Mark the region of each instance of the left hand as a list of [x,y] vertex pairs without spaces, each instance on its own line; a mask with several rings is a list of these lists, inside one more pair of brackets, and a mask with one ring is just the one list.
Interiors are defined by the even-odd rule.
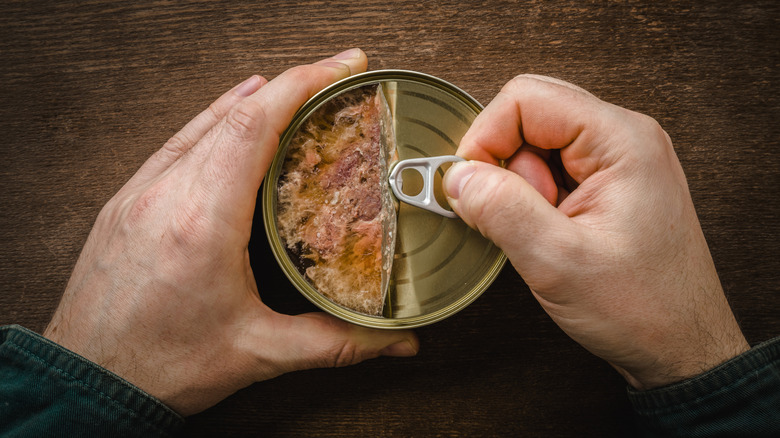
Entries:
[[258,189],[278,146],[279,138],[297,110],[308,98],[333,82],[365,70],[367,62],[364,52],[354,49],[310,65],[291,68],[270,82],[255,75],[219,98],[156,152],[103,208],[87,240],[59,306],[43,335],[126,379],[185,416],[202,411],[249,384],[300,369],[349,365],[381,355],[414,356],[419,348],[417,339],[411,331],[385,331],[362,328],[320,313],[292,316],[275,313],[261,302],[247,250]]

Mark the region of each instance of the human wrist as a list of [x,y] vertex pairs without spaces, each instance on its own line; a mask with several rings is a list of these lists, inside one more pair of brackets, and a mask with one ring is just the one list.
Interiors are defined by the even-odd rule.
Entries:
[[[40,436],[49,435],[56,429],[61,435],[101,436],[106,434],[108,429],[102,420],[112,419],[110,430],[114,436],[141,436],[145,437],[170,436],[183,425],[184,419],[165,403],[127,380],[48,339],[23,327],[16,325],[0,327],[0,359],[5,377],[3,394],[13,401],[0,415],[0,430],[15,436]],[[22,418],[28,421],[16,421]],[[3,420],[12,420],[6,424]]]
[[[780,337],[753,346],[746,352],[706,372],[680,382],[651,390],[639,391],[629,388],[627,394],[635,413],[638,426],[653,436],[776,436],[780,428],[780,411],[765,408],[780,405]],[[703,423],[708,424],[707,428],[702,428]]]
[[740,331],[729,334],[725,334],[715,342],[704,345],[697,345],[693,343],[685,350],[673,350],[667,353],[667,357],[652,361],[650,366],[629,368],[620,366],[613,363],[613,367],[620,373],[631,387],[639,391],[645,391],[671,385],[703,374],[744,353],[749,350],[750,346]]

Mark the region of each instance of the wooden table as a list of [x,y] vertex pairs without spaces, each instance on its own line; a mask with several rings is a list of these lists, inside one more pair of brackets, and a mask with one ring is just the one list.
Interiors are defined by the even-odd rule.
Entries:
[[[18,323],[41,332],[53,311],[99,209],[164,141],[226,89],[257,72],[271,78],[290,67],[360,45],[369,55],[370,69],[401,68],[426,72],[453,82],[486,104],[506,81],[521,72],[547,74],[576,83],[604,99],[657,118],[670,134],[689,179],[690,188],[722,282],[748,340],[753,344],[780,334],[780,260],[777,249],[780,226],[780,7],[776,0],[667,2],[510,1],[261,1],[243,4],[212,1],[92,2],[2,1],[0,20],[0,324]],[[253,385],[189,420],[182,436],[626,436],[633,424],[622,379],[605,363],[570,340],[547,318],[519,276],[508,265],[491,288],[466,310],[444,321],[418,330],[423,347],[416,358],[374,360],[349,368],[298,372]],[[253,238],[254,267],[264,300],[281,311],[297,312],[311,307],[284,279],[258,229]]]

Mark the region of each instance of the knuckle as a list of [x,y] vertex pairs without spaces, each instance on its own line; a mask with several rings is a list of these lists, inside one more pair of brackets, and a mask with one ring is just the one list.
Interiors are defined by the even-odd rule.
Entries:
[[540,80],[532,75],[526,74],[519,74],[512,78],[507,84],[508,87],[516,87],[520,86],[525,83],[532,82],[537,82]]
[[175,156],[179,156],[186,152],[192,145],[192,141],[187,136],[185,133],[180,131],[180,132],[171,137],[162,147],[162,151],[166,151],[175,155]]
[[559,81],[550,77],[530,74],[521,74],[514,77],[506,84],[505,89],[512,92],[517,93],[533,88],[548,87],[552,84],[558,85],[562,85],[564,81]]
[[96,220],[96,226],[101,225],[114,228],[121,223],[123,218],[130,207],[131,203],[128,197],[123,195],[120,190],[120,192],[109,200],[100,211]]
[[636,142],[638,139],[639,142],[633,153],[635,157],[641,164],[664,163],[673,155],[673,148],[671,138],[661,126],[657,120],[647,115],[629,110],[624,110],[628,115],[628,120],[625,125],[624,134],[629,141]]
[[205,117],[210,123],[214,123],[221,119],[224,115],[225,111],[221,105],[221,103],[218,99],[209,105],[204,112]]
[[314,351],[317,351],[312,357],[312,366],[319,367],[337,368],[355,364],[365,359],[367,354],[356,336],[356,329],[347,325],[344,321],[337,320],[334,318],[319,318],[317,321],[317,331],[321,333],[327,333],[326,337],[320,338]]
[[620,107],[616,107],[618,110],[623,112],[626,116],[627,122],[635,131],[642,132],[646,135],[650,134],[654,136],[659,135],[663,136],[663,130],[658,121],[652,117],[645,114]]
[[310,79],[312,75],[312,70],[313,66],[309,65],[298,65],[287,70],[282,74],[287,77],[294,83],[302,83]]
[[358,362],[359,357],[356,346],[349,342],[345,342],[336,350],[336,354],[332,356],[333,358],[330,366],[335,368],[338,367],[342,367],[354,364]]
[[534,89],[542,93],[553,93],[557,94],[564,93],[572,98],[584,101],[593,101],[591,99],[600,100],[590,92],[574,84],[554,77],[531,74],[522,74],[516,76],[506,84],[504,91],[510,92],[516,94],[525,92],[528,90]]
[[209,227],[208,225],[209,221],[202,208],[196,205],[189,205],[186,207],[177,209],[172,216],[172,223],[170,227],[169,239],[178,247],[184,247],[192,245],[200,241],[206,233]]
[[147,220],[152,216],[162,194],[163,189],[158,183],[149,187],[133,199],[127,201],[127,223],[128,227],[134,227]]
[[[166,182],[162,181],[148,187],[141,193],[134,198],[122,200],[112,206],[109,218],[117,223],[121,223],[123,228],[130,234],[137,234],[141,229],[158,236],[162,242],[174,248],[188,247],[199,244],[207,234],[209,227],[209,219],[204,208],[197,202],[190,202],[178,208],[171,208],[170,198],[167,194],[170,188]],[[125,210],[125,214],[120,213]]]
[[651,132],[658,132],[663,131],[658,121],[652,117],[645,114],[631,111],[632,115],[633,113],[637,125],[643,129],[647,130]]
[[659,142],[671,144],[671,140],[670,137],[657,120],[647,115],[643,115],[645,125],[647,126],[648,131],[650,131],[656,140],[660,141]]
[[509,80],[501,89],[499,92],[508,94],[513,96],[517,96],[523,93],[531,86],[538,85],[538,81],[526,75],[518,75]]
[[254,132],[258,130],[262,121],[265,117],[265,111],[263,106],[253,100],[247,99],[231,109],[226,118],[226,123],[230,130],[231,135],[243,140],[251,136]]

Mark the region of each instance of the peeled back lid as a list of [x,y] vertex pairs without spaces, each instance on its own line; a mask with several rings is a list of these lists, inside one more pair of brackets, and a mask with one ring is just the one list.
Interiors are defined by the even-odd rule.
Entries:
[[[455,154],[458,143],[482,108],[478,102],[457,87],[432,76],[401,70],[382,70],[355,75],[332,85],[316,95],[299,110],[281,140],[279,149],[269,172],[263,194],[263,209],[266,231],[275,257],[298,290],[318,307],[347,321],[374,328],[406,328],[426,325],[450,316],[474,301],[494,281],[505,261],[505,256],[498,248],[459,219],[452,219],[403,203],[399,203],[395,256],[384,312],[381,317],[365,315],[339,306],[321,295],[300,274],[290,261],[276,230],[276,185],[291,137],[310,114],[326,101],[344,91],[368,84],[381,82],[392,116],[399,160]],[[435,185],[440,192],[443,169],[436,171]],[[415,191],[414,182],[404,181],[404,190]]]

